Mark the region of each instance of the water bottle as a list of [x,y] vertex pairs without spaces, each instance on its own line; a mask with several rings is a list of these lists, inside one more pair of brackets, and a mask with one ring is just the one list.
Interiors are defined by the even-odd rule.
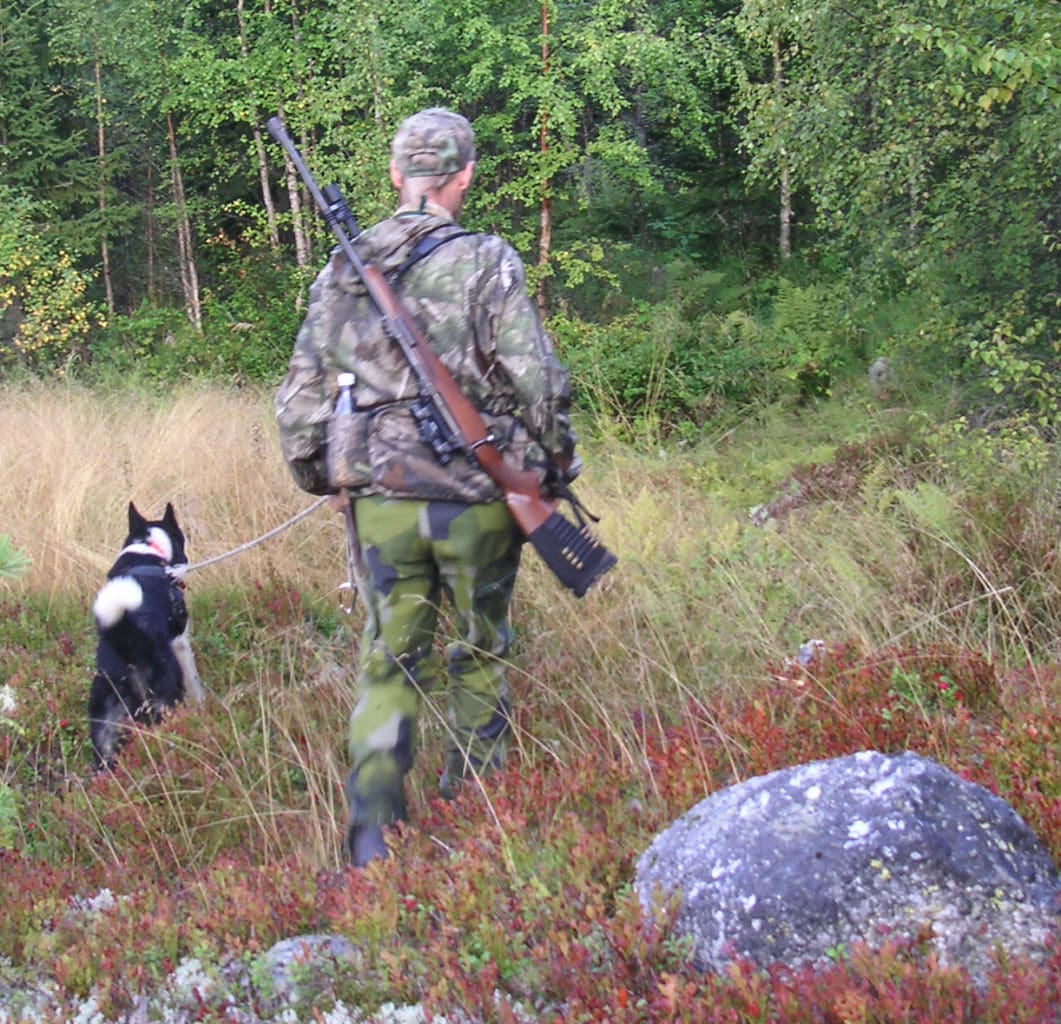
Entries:
[[354,374],[349,372],[340,372],[337,377],[337,383],[339,390],[335,408],[335,415],[347,415],[353,413],[353,389],[356,379]]
[[334,409],[327,426],[325,447],[329,482],[333,488],[360,488],[372,481],[372,471],[368,454],[368,413],[357,409],[354,400],[355,374],[348,372],[340,372],[336,379],[338,391]]

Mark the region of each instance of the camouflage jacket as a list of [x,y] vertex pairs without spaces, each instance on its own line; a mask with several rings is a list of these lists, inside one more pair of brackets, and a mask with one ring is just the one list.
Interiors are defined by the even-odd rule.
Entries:
[[[569,380],[527,294],[523,266],[513,248],[495,235],[464,233],[443,209],[428,203],[424,212],[404,208],[360,235],[355,244],[361,259],[381,271],[462,390],[483,415],[507,461],[520,469],[535,468],[544,478],[549,465],[572,477],[578,469],[569,417]],[[353,493],[475,502],[497,500],[502,493],[472,460],[458,454],[444,466],[422,439],[409,408],[418,396],[416,380],[396,343],[385,335],[381,318],[360,280],[338,251],[317,277],[286,376],[274,399],[283,453],[298,485],[311,493],[325,493],[346,485]],[[355,374],[353,426],[336,434],[332,415],[337,393],[336,376],[345,370]],[[447,240],[411,266],[407,263],[418,241],[428,235]]]

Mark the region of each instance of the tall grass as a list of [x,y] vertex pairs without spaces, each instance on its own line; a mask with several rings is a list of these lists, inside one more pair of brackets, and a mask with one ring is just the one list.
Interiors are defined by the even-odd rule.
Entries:
[[[4,390],[0,407],[0,520],[3,532],[34,560],[21,585],[36,593],[88,596],[99,584],[125,536],[126,506],[131,499],[148,516],[158,515],[170,500],[189,538],[189,556],[194,563],[228,552],[291,518],[313,501],[295,488],[279,456],[269,397],[258,391],[180,389],[162,398],[140,390],[100,394],[71,384]],[[317,586],[339,571],[333,551],[341,549],[341,520],[322,511],[268,544],[206,569],[191,581],[197,588],[261,578],[271,571]]]
[[[620,557],[619,566],[581,602],[561,590],[529,549],[514,610],[520,638],[510,669],[517,701],[516,748],[524,765],[543,758],[564,765],[604,744],[638,766],[653,735],[690,715],[703,715],[717,697],[747,698],[809,637],[876,651],[896,645],[982,652],[1010,667],[1057,659],[1061,593],[1055,510],[1045,480],[1021,480],[987,500],[934,473],[893,411],[886,422],[853,395],[820,413],[760,416],[692,448],[640,449],[602,438],[591,446],[579,492],[589,507],[602,512],[601,536]],[[293,842],[317,863],[335,863],[340,820],[345,737],[359,620],[337,612],[337,586],[344,577],[342,519],[323,507],[267,540],[190,575],[193,634],[211,701],[202,715],[191,708],[174,716],[175,731],[140,736],[141,766],[163,780],[164,744],[177,745],[192,777],[187,791],[145,795],[130,775],[112,779],[130,813],[151,817],[180,850],[156,852],[159,863],[199,858],[241,834],[265,860],[290,852]],[[269,395],[253,390],[179,389],[163,398],[138,391],[100,393],[58,384],[5,391],[0,409],[0,531],[33,559],[27,574],[0,587],[41,601],[84,605],[81,665],[90,659],[89,601],[124,538],[127,502],[152,515],[173,500],[195,563],[231,552],[284,524],[313,502],[292,483],[278,453]],[[414,803],[432,795],[445,729],[441,695],[430,695],[422,723],[424,753],[410,781]],[[65,712],[80,719],[88,669],[78,666],[62,679]],[[99,818],[95,856],[118,858],[121,845]],[[813,461],[831,468],[818,476],[797,468]],[[834,458],[839,442],[851,442],[856,455]],[[755,525],[750,509],[773,509]],[[858,446],[884,434],[884,446]]]

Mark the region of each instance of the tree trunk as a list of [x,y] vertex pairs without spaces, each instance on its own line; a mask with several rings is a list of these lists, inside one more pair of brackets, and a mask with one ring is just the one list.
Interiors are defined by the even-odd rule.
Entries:
[[[262,134],[259,127],[260,119],[257,107],[253,105],[251,125],[258,167],[259,178],[267,220],[268,235],[271,248],[276,252],[281,247],[276,209],[269,180],[267,155]],[[249,46],[244,17],[244,0],[237,0],[236,7],[241,53],[246,65],[249,58]]]
[[[312,258],[312,251],[303,213],[303,198],[300,178],[292,162],[285,152],[285,177],[291,213],[297,264],[301,269],[309,266]],[[283,118],[282,108],[278,115]]]
[[95,50],[93,68],[94,72],[97,127],[97,154],[99,181],[98,186],[98,207],[100,215],[101,234],[100,245],[101,264],[108,312],[112,318],[115,313],[115,303],[110,264],[110,256],[106,230],[106,200],[107,174],[100,59],[98,49]]
[[639,149],[645,151],[648,147],[648,132],[646,124],[644,100],[645,90],[642,85],[638,85],[634,91],[631,110],[633,117],[633,128],[635,141]]
[[918,162],[916,153],[911,152],[909,159],[908,196],[909,200],[908,244],[911,249],[917,244],[921,210],[920,205]]
[[[302,209],[311,204],[309,196],[289,159],[285,154],[286,178],[295,244],[297,265],[303,268],[310,267],[313,257],[311,233]],[[296,46],[300,42],[302,33],[297,0],[293,0],[291,7],[292,40]],[[296,68],[296,95],[300,102],[304,99],[302,81]],[[302,154],[309,154],[310,150],[304,130],[299,142]]]
[[[542,184],[539,214],[539,229],[538,278],[536,296],[539,313],[542,317],[546,316],[548,301],[547,276],[551,247],[552,221],[551,190],[551,180],[547,178]],[[543,77],[548,78],[550,71],[549,10],[547,0],[541,2],[541,63]],[[549,115],[547,109],[542,109],[539,114],[539,150],[544,166],[549,146]]]
[[381,55],[381,46],[379,41],[382,37],[379,9],[374,3],[367,3],[360,17],[363,25],[368,79],[371,83],[372,99],[372,118],[377,126],[382,126],[385,120],[386,112],[387,83]]
[[176,213],[176,222],[181,284],[188,320],[196,330],[202,330],[202,317],[197,270],[195,262],[191,227],[177,152],[175,130],[172,113],[167,112],[167,124],[172,186]]
[[792,218],[792,198],[789,163],[784,157],[780,170],[780,192],[779,199],[780,203],[779,248],[782,259],[789,259],[792,254],[791,232]]
[[[779,177],[780,182],[779,247],[781,259],[791,258],[792,197],[790,164],[787,155],[782,151],[780,156]],[[774,86],[778,101],[778,109],[781,109],[781,101],[783,89],[783,63],[780,36],[775,34],[773,41],[773,60]]]
[[156,222],[155,215],[153,161],[149,158],[145,161],[146,171],[145,228],[146,262],[146,294],[151,305],[157,305],[159,300],[155,269],[156,265]]

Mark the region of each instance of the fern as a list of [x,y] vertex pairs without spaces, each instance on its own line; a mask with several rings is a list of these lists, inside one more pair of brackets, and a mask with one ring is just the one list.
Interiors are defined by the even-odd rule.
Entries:
[[911,525],[920,530],[942,538],[950,538],[956,533],[957,527],[955,520],[955,499],[943,488],[931,483],[921,482],[912,489],[899,490],[894,493],[899,504],[908,515]]
[[0,579],[15,579],[21,576],[28,568],[31,563],[31,559],[25,552],[15,547],[8,537],[0,534]]
[[782,377],[797,382],[807,394],[828,394],[832,375],[839,369],[845,352],[839,320],[832,298],[824,288],[814,286],[802,287],[781,277],[773,307],[772,336]]

